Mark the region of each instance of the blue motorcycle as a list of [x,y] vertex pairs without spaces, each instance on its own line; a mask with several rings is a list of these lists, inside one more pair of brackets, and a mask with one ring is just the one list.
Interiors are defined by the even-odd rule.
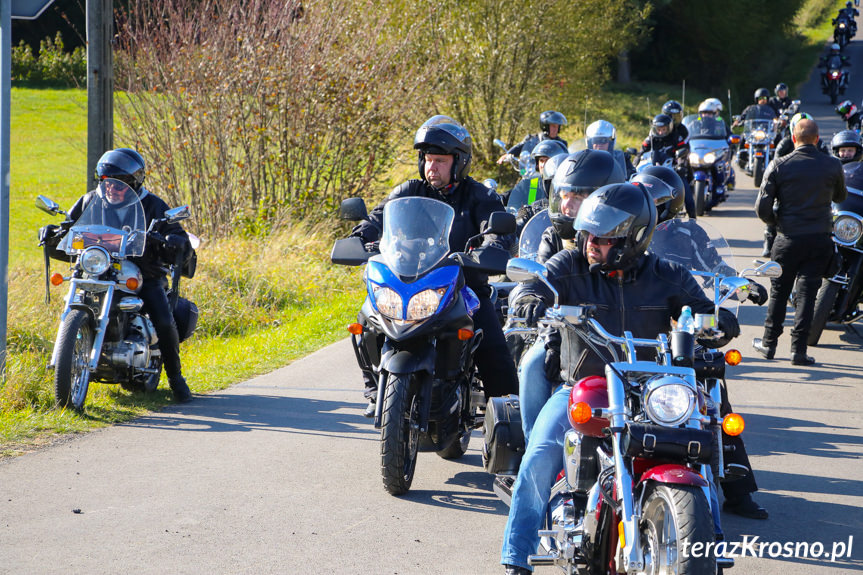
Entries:
[[[433,451],[446,460],[460,458],[467,450],[472,429],[482,427],[486,399],[472,359],[482,339],[482,329],[474,329],[473,315],[481,303],[474,291],[465,285],[464,269],[489,274],[504,274],[509,256],[508,251],[493,247],[473,249],[482,239],[482,234],[470,239],[465,252],[450,253],[449,236],[455,214],[451,205],[426,197],[404,197],[385,203],[379,253],[367,252],[360,238],[352,237],[336,241],[331,256],[333,263],[344,265],[367,265],[364,276],[367,292],[358,323],[348,326],[360,369],[371,370],[378,382],[374,426],[381,429],[382,478],[385,489],[394,496],[404,494],[411,488],[418,451]],[[509,234],[515,232],[515,219],[511,214],[500,212],[492,214],[485,234]],[[365,203],[357,197],[343,201],[340,212],[344,219],[361,220],[367,217]]]
[[692,187],[696,216],[702,216],[714,207],[727,199],[728,184],[733,176],[727,127],[722,119],[689,115],[682,120],[689,133],[689,142],[690,146],[689,163],[692,175]]

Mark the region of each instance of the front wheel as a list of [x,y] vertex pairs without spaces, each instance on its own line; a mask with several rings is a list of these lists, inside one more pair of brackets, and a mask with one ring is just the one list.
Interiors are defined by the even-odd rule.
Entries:
[[702,553],[692,552],[693,544],[714,542],[715,536],[709,504],[702,490],[696,486],[671,484],[653,484],[644,488],[648,490],[643,510],[639,530],[644,556],[645,567],[643,572],[647,575],[700,575],[717,573],[716,556],[712,553],[704,553],[704,545],[700,546]]
[[755,159],[755,163],[753,169],[753,179],[755,187],[760,187],[762,182],[765,169],[765,159],[760,157]]
[[811,327],[807,342],[811,346],[817,346],[824,329],[830,317],[840,290],[839,285],[828,280],[824,280],[817,294]]
[[700,180],[695,182],[694,187],[695,211],[697,216],[703,216],[706,209],[706,181]]
[[830,86],[829,95],[831,104],[834,105],[837,103],[838,97],[838,82],[832,82]]
[[412,376],[408,374],[390,375],[386,384],[384,402],[381,420],[381,469],[384,486],[387,492],[393,495],[401,495],[407,493],[411,486],[415,470],[419,438],[419,399],[416,388],[412,388]]
[[90,375],[88,366],[92,348],[94,331],[90,316],[85,310],[75,309],[70,311],[64,320],[58,335],[56,345],[58,349],[54,380],[56,404],[61,407],[71,406],[77,410],[82,410],[87,393]]

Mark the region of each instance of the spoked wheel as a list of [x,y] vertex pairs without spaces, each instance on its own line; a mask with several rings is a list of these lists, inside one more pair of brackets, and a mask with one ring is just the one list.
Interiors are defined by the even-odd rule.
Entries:
[[411,389],[411,375],[391,375],[387,380],[381,425],[381,453],[382,459],[381,468],[384,487],[391,495],[402,495],[410,489],[415,470],[419,438],[419,400],[415,389]]
[[716,556],[712,553],[692,553],[692,545],[697,542],[709,543],[715,540],[713,523],[708,503],[701,489],[687,485],[654,484],[649,486],[639,529],[645,564],[643,575],[700,575],[717,573]]
[[57,359],[55,367],[55,398],[57,406],[66,407],[71,406],[77,410],[82,410],[87,393],[90,373],[88,367],[93,341],[94,331],[89,314],[81,309],[74,309],[68,314],[63,322],[56,344],[58,348]]
[[839,292],[839,287],[837,284],[825,279],[817,294],[814,311],[807,343],[811,346],[816,346],[829,320],[837,299]]

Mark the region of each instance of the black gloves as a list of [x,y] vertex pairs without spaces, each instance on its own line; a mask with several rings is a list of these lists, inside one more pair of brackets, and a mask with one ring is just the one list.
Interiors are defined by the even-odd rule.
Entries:
[[765,287],[760,284],[756,282],[750,282],[750,288],[748,296],[749,300],[758,305],[762,305],[767,302],[769,298],[768,293]]
[[47,244],[52,247],[56,246],[59,242],[59,239],[64,235],[60,226],[52,224],[49,224],[39,229],[38,237],[40,246]]
[[374,241],[372,242],[368,242],[364,244],[364,249],[365,247],[366,252],[373,253],[377,253],[380,251],[379,246],[380,242],[378,241]]
[[537,320],[543,316],[548,306],[540,300],[532,297],[523,299],[516,303],[513,313],[514,316],[524,318],[527,325],[536,325]]
[[175,262],[180,257],[185,255],[186,247],[189,244],[187,238],[174,234],[170,234],[164,238],[163,255],[166,261]]
[[561,340],[560,332],[556,330],[552,330],[544,335],[546,341],[545,346],[546,352],[544,360],[544,372],[548,380],[554,382],[561,380],[561,356],[560,352]]

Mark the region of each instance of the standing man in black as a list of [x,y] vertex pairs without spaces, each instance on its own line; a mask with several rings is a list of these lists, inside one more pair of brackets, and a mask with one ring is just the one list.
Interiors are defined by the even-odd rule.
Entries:
[[791,334],[791,363],[795,365],[812,365],[816,361],[807,354],[807,341],[814,310],[816,295],[833,250],[831,202],[840,202],[848,196],[840,161],[822,153],[815,147],[819,137],[817,124],[812,119],[803,119],[797,123],[792,134],[795,151],[769,163],[755,206],[757,214],[763,222],[777,225],[778,235],[772,248],[771,258],[782,265],[782,276],[771,279],[771,291],[763,337],[753,339],[753,347],[767,359],[773,359],[779,337],[783,331],[787,301],[796,281],[797,286],[795,322]]

